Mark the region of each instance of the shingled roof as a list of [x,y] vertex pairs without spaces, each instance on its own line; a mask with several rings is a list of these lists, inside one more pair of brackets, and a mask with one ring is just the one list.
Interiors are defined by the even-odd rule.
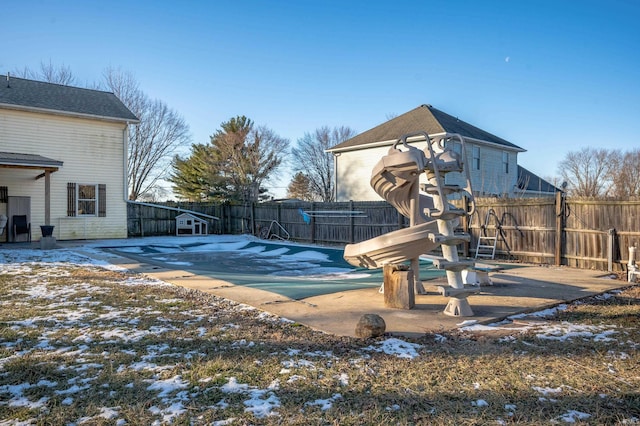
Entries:
[[38,81],[0,75],[0,108],[49,112],[68,115],[95,117],[101,119],[131,122],[139,122],[138,118],[112,93],[108,92],[62,85]]
[[531,191],[545,193],[554,193],[561,190],[555,186],[544,179],[535,174],[530,171],[519,165],[518,166],[518,178],[517,185],[519,189],[527,191]]
[[12,166],[28,168],[58,168],[63,166],[63,162],[38,155],[17,153],[0,152],[0,166]]
[[355,149],[378,142],[388,142],[397,140],[400,136],[410,133],[424,131],[431,135],[445,133],[457,133],[464,137],[504,146],[521,152],[525,150],[512,143],[505,140],[439,110],[429,105],[424,104],[410,111],[362,133],[331,148],[327,151],[339,151]]

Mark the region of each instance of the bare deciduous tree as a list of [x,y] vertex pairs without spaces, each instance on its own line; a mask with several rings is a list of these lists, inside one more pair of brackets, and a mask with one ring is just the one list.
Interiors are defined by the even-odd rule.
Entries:
[[129,189],[129,200],[136,200],[158,192],[158,183],[167,178],[173,155],[178,148],[183,146],[190,142],[189,128],[182,117],[160,100],[151,100],[141,91],[137,82],[131,73],[121,71],[109,67],[104,74],[104,80],[107,87],[139,118],[140,123],[130,126],[128,153],[128,168],[127,172]]
[[332,155],[324,151],[329,148],[355,136],[356,132],[351,128],[344,126],[338,127],[331,129],[327,125],[317,129],[312,133],[306,133],[302,138],[297,141],[297,147],[291,151],[297,163],[296,169],[304,173],[309,179],[309,187],[312,193],[313,198],[325,202],[329,202],[335,200],[334,187],[334,161]]
[[636,149],[631,151],[625,152],[618,150],[612,151],[610,155],[610,161],[609,178],[611,186],[609,195],[616,197],[621,197],[640,196],[640,149]]
[[58,66],[54,66],[50,59],[49,63],[41,62],[39,70],[35,71],[27,67],[20,70],[16,70],[12,73],[18,77],[48,82],[48,83],[52,83],[64,85],[75,85],[76,79],[71,70],[70,67],[64,65]]
[[605,149],[584,148],[577,152],[568,152],[564,160],[559,163],[559,171],[563,178],[569,185],[569,194],[574,196],[591,197],[596,197],[606,195],[610,186],[609,176],[611,163],[609,162],[610,153]]

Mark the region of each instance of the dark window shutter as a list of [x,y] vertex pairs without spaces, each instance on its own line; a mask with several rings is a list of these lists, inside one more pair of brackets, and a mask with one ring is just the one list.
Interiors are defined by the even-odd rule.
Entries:
[[7,203],[8,201],[8,187],[6,186],[0,186],[0,203]]
[[67,183],[67,216],[76,217],[76,183]]
[[98,216],[101,217],[106,217],[106,184],[99,184],[98,187]]

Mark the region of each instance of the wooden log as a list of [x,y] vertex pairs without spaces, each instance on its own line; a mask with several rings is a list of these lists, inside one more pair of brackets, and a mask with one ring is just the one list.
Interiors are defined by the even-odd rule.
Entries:
[[413,271],[407,265],[401,264],[387,264],[383,266],[384,285],[383,283],[384,293],[384,301],[386,307],[401,309],[413,309],[415,306],[415,295],[413,283]]

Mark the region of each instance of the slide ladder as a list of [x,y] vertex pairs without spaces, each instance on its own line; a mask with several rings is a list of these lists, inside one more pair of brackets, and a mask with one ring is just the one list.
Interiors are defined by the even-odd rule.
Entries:
[[[481,225],[481,231],[478,237],[475,255],[475,258],[487,258],[494,259],[496,250],[497,242],[500,235],[501,222],[493,209],[489,209],[485,217],[484,225]],[[494,235],[488,235],[489,231],[489,225],[492,218],[494,221],[494,228],[495,232]]]
[[[448,137],[430,138],[427,147],[430,160],[425,171],[428,183],[423,186],[423,191],[433,199],[434,207],[427,212],[430,217],[436,218],[443,257],[433,259],[434,265],[446,271],[448,286],[439,286],[438,288],[442,295],[450,297],[444,313],[453,316],[472,316],[473,312],[467,300],[467,296],[475,292],[465,288],[462,276],[462,271],[475,265],[473,261],[459,259],[457,245],[461,243],[470,241],[470,235],[466,233],[456,233],[454,229],[458,224],[461,217],[472,214],[475,204],[472,195],[469,172],[464,166],[464,160],[466,153],[464,141],[460,135],[448,135]],[[454,207],[448,202],[451,195],[466,196],[470,201],[471,211]],[[448,185],[444,182],[446,175],[452,172],[465,174],[466,186]],[[461,155],[448,147],[444,143],[455,140],[460,143],[462,150]]]

